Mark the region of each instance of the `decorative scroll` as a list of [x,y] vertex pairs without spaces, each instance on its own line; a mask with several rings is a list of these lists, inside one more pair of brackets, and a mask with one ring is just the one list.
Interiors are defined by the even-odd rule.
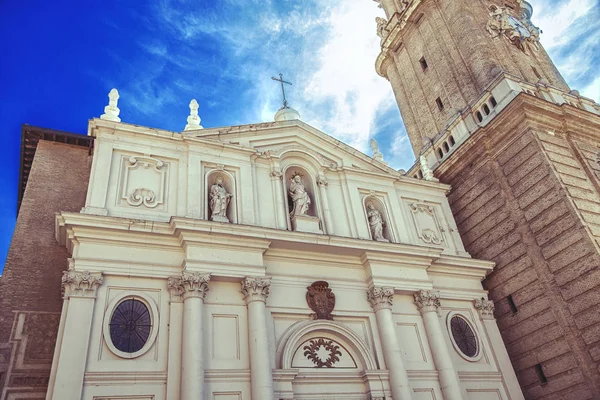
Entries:
[[331,340],[326,341],[324,338],[320,338],[315,340],[311,340],[307,346],[303,346],[304,354],[308,359],[314,363],[316,368],[333,368],[335,363],[340,361],[342,354],[339,350],[341,348]]
[[474,305],[483,319],[494,319],[494,302],[483,297],[474,301]]

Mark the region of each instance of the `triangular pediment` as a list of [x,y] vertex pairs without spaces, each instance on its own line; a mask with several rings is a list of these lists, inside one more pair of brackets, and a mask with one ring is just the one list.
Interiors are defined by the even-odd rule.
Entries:
[[384,163],[372,158],[344,143],[299,120],[293,120],[207,129],[184,132],[184,137],[193,137],[251,148],[267,156],[282,157],[287,154],[295,152],[303,153],[311,157],[321,166],[334,169],[339,168],[349,168],[378,173],[388,173],[396,175],[399,173]]

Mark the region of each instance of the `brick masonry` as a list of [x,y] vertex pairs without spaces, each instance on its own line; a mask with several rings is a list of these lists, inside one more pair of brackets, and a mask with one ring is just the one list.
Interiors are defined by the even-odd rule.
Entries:
[[[449,199],[465,246],[473,257],[493,260],[498,264],[484,283],[496,305],[496,318],[526,399],[600,399],[600,391],[600,176],[600,117],[569,106],[556,106],[533,96],[522,94],[489,125],[479,131],[435,171],[437,177],[453,186]],[[548,382],[543,382],[536,368],[539,363]],[[517,308],[516,313],[510,308],[509,295]]]
[[57,211],[78,211],[84,206],[89,176],[89,157],[87,148],[41,140],[38,144],[4,270],[0,280],[0,399],[15,398],[44,399],[50,371],[62,305],[60,289],[62,271],[67,269],[67,251],[56,242],[54,216]]

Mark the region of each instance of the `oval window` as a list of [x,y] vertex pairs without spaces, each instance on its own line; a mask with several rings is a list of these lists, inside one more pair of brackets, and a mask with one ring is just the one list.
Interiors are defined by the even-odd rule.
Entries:
[[478,340],[476,335],[469,322],[464,318],[458,315],[453,315],[450,320],[450,331],[456,348],[465,356],[471,359],[477,357],[479,350]]
[[124,353],[135,353],[141,350],[148,341],[152,331],[152,319],[148,307],[140,300],[130,298],[121,302],[114,310],[109,323],[110,338],[115,348]]

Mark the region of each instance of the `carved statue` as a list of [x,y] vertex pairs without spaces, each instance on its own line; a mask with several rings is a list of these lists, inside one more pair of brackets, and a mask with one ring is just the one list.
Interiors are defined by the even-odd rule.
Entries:
[[388,21],[384,18],[380,17],[376,17],[377,29],[377,34],[381,39],[385,39],[389,34],[389,32],[386,28]]
[[380,241],[389,242],[383,235],[383,227],[385,226],[385,222],[382,217],[381,213],[375,208],[373,202],[369,201],[366,206],[367,208],[367,214],[370,228],[372,235],[373,240]]
[[209,195],[210,201],[211,216],[211,220],[221,222],[230,222],[226,214],[227,208],[230,202],[232,195],[228,193],[223,185],[223,179],[221,176],[217,176],[215,183],[211,187]]
[[379,147],[377,142],[373,137],[370,141],[370,146],[372,150],[372,157],[377,160],[383,162],[383,156],[379,149]]
[[310,198],[302,181],[301,174],[295,173],[292,177],[290,187],[288,192],[293,202],[293,207],[290,213],[290,217],[305,215],[307,214],[311,202]]

